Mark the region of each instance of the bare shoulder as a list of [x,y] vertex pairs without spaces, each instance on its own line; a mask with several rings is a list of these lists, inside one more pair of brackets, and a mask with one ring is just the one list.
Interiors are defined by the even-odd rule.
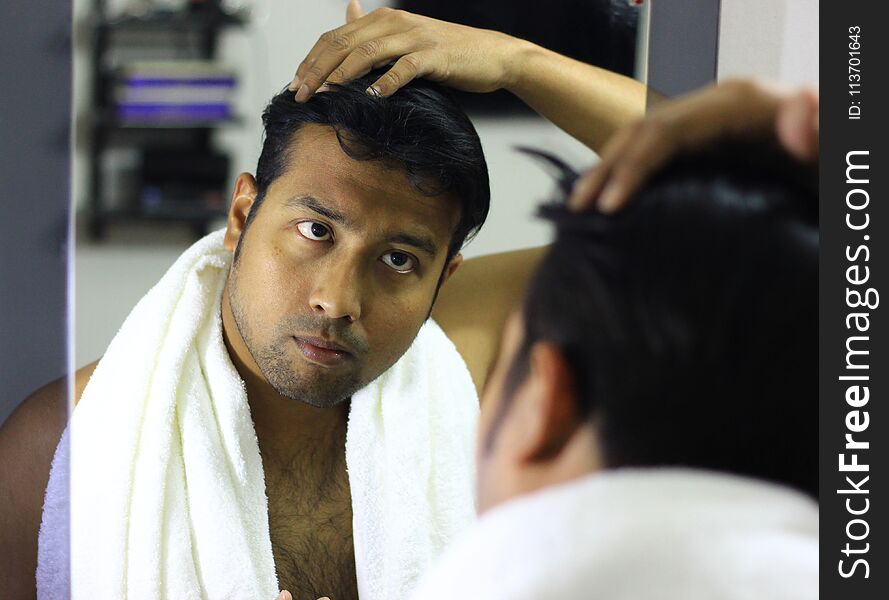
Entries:
[[[67,422],[68,414],[67,406],[68,378],[62,377],[36,390],[17,407],[0,429],[0,465],[3,469],[0,473],[6,474],[10,468],[17,467],[24,473],[34,474],[38,465],[46,464],[46,474],[56,447]],[[74,377],[74,405],[78,402],[98,362],[98,360],[76,371]]]
[[548,247],[541,247],[496,254],[467,260],[442,287],[432,315],[457,348],[467,365],[477,389],[480,394],[498,353],[500,341],[508,316],[521,299],[531,276]]
[[97,360],[85,366],[75,372],[74,393],[74,407],[78,403],[87,384],[99,362],[99,360]]
[[[37,557],[37,538],[42,514],[43,498],[55,449],[67,422],[67,378],[61,378],[37,390],[21,403],[0,429],[0,555],[6,557],[0,563],[0,589],[4,589],[4,598],[33,598],[36,594],[34,577]],[[97,364],[93,363],[76,372],[74,381],[75,403],[78,399]]]

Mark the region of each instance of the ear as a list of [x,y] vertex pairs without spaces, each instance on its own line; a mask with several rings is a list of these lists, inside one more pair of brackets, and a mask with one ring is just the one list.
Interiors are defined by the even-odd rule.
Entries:
[[442,284],[448,280],[456,271],[462,263],[463,263],[464,259],[461,253],[457,253],[454,257],[452,257],[445,270],[441,282]]
[[224,247],[233,253],[243,232],[246,221],[258,193],[257,185],[254,176],[248,173],[241,173],[237,178],[234,186],[231,203],[227,219],[227,226],[224,241]]
[[519,417],[524,421],[524,435],[518,458],[525,463],[547,461],[559,455],[582,424],[578,412],[574,379],[566,358],[558,347],[548,342],[537,342],[532,346],[529,357],[530,370],[522,392],[513,400],[518,402]]

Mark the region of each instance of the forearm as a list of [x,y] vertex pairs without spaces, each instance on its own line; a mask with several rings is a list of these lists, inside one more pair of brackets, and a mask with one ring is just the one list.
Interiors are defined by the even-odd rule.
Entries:
[[361,76],[376,66],[393,62],[369,87],[377,96],[388,97],[417,77],[424,77],[461,90],[479,93],[506,88],[543,116],[597,152],[620,127],[643,116],[646,96],[645,86],[627,77],[565,57],[529,42],[499,32],[460,25],[392,9],[380,9],[364,16],[352,4],[347,24],[322,36],[300,65],[291,86],[298,102],[307,101],[324,82],[343,83]]
[[628,77],[574,60],[525,41],[517,41],[511,64],[509,81],[505,87],[540,114],[589,147],[598,152],[615,131],[644,115],[645,109],[646,88],[643,84]]

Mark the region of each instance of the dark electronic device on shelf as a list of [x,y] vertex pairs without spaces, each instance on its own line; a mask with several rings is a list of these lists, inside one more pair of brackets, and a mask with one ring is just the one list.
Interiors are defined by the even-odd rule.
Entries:
[[205,214],[224,214],[226,208],[225,195],[230,163],[228,156],[217,152],[197,152],[193,150],[145,149],[140,171],[140,190],[137,209],[145,215],[173,218],[179,217],[200,219]]
[[[110,225],[126,221],[176,222],[189,224],[198,235],[205,232],[210,222],[225,216],[230,159],[215,148],[212,134],[219,128],[240,124],[231,106],[238,79],[236,72],[216,59],[219,34],[224,27],[242,27],[247,23],[241,15],[224,12],[217,0],[188,0],[179,11],[162,10],[108,17],[105,0],[95,0],[92,20],[93,48],[93,102],[88,114],[80,116],[86,121],[90,144],[89,226],[93,239],[102,238]],[[138,154],[135,171],[122,178],[119,166],[107,159],[110,154],[121,149]],[[115,179],[135,182],[132,187],[108,185]]]

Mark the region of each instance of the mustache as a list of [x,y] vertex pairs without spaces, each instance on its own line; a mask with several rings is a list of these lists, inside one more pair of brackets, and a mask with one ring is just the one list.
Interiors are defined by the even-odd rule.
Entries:
[[283,321],[279,327],[279,333],[285,337],[289,337],[297,333],[321,337],[348,348],[351,353],[362,354],[368,351],[369,345],[366,339],[347,323],[343,320],[335,320],[324,317],[312,315],[292,315]]

